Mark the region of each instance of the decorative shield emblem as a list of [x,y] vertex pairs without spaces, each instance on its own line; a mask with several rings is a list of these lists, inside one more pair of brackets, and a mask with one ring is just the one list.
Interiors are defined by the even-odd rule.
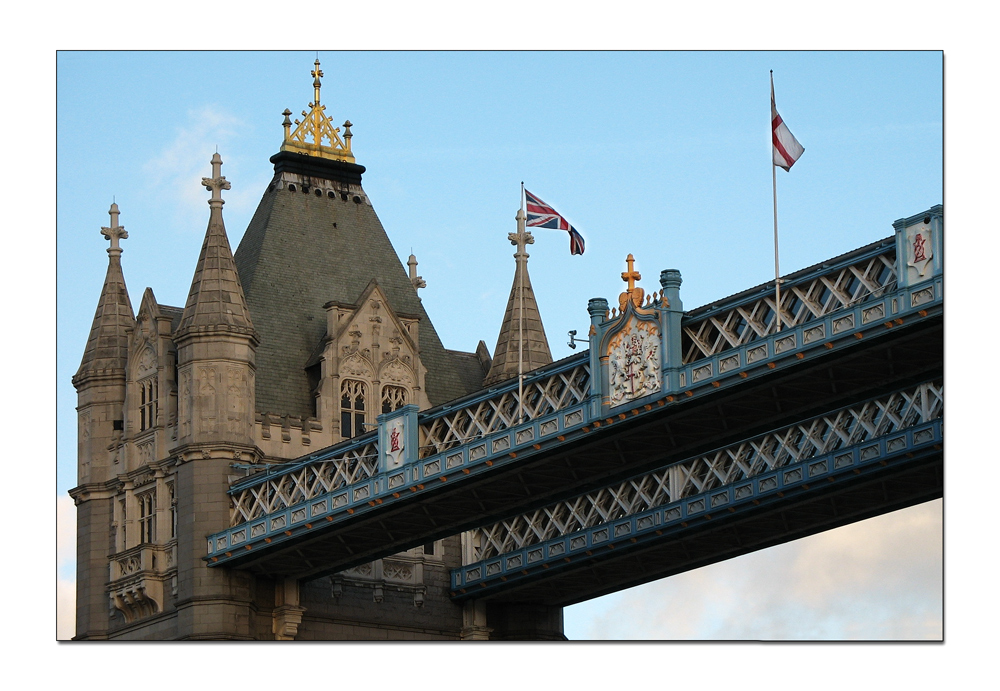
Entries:
[[931,237],[931,229],[929,225],[922,225],[906,229],[907,259],[907,265],[915,268],[920,276],[924,275],[933,257]]
[[612,338],[609,344],[608,352],[610,387],[610,405],[614,407],[659,391],[661,387],[660,359],[659,354],[660,343],[659,330],[654,322],[632,318],[626,327]]
[[386,469],[391,470],[400,467],[403,462],[403,451],[405,444],[405,431],[406,417],[402,416],[394,419],[387,425],[387,432],[388,442],[386,450]]

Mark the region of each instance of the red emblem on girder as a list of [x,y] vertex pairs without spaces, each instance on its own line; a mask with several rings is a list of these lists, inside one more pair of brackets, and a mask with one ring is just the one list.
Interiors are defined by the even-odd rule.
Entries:
[[927,261],[925,250],[926,241],[921,233],[917,233],[913,242],[913,262]]

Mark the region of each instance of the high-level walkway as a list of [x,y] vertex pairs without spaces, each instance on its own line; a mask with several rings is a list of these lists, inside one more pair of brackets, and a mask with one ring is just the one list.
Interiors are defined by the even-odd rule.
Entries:
[[462,568],[452,572],[452,597],[564,606],[942,496],[943,388],[939,380],[912,386],[784,427],[548,506],[472,530],[468,539],[473,551]]
[[[379,417],[379,430],[234,482],[231,527],[208,537],[206,560],[213,566],[247,569],[266,576],[312,579],[463,531],[471,531],[464,566],[452,573],[453,596],[567,604],[941,495],[943,332],[942,209],[938,207],[896,223],[897,235],[783,278],[779,330],[772,282],[687,313],[682,310],[677,271],[661,273],[662,291],[647,298],[631,284],[614,311],[601,299],[590,300],[590,350],[527,374],[520,397],[517,379],[421,413],[413,405]],[[927,261],[914,265],[907,242],[920,229],[930,238]]]

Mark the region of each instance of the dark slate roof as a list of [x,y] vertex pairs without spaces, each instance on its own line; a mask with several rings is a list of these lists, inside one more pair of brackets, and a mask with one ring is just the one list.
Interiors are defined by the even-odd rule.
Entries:
[[484,363],[479,354],[459,351],[446,350],[446,354],[450,357],[455,372],[465,390],[463,394],[482,389],[484,378],[488,370],[488,362]]
[[171,321],[171,333],[175,332],[179,327],[183,312],[183,308],[157,303],[157,306],[161,315],[170,317]]
[[128,351],[128,336],[126,330],[134,325],[135,321],[120,262],[120,251],[114,250],[110,252],[108,269],[80,367],[74,378],[74,382],[86,374],[103,370],[124,369],[127,363]]
[[[254,327],[261,340],[256,352],[256,406],[258,411],[309,417],[313,414],[312,397],[305,367],[326,333],[325,304],[331,301],[354,305],[373,278],[378,282],[394,312],[419,316],[419,344],[421,360],[428,370],[424,390],[434,405],[469,393],[468,368],[456,364],[456,359],[445,350],[373,208],[363,200],[356,204],[351,193],[346,201],[338,194],[333,198],[297,188],[294,192],[271,185],[265,193],[234,256]],[[286,160],[275,156],[276,169],[290,165]],[[311,170],[313,177],[323,170]]]

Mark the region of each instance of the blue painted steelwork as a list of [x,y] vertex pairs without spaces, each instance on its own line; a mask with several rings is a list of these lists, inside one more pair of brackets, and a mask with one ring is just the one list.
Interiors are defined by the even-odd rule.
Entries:
[[744,440],[734,440],[723,447],[670,461],[665,465],[622,480],[489,525],[482,525],[468,532],[469,561],[487,560],[504,553],[588,528],[624,515],[637,513],[767,472],[773,469],[804,461],[938,418],[943,414],[943,388],[940,381],[930,381],[833,410]]
[[[585,402],[420,460],[392,473],[378,473],[363,481],[348,485],[208,537],[208,557],[215,564],[224,564],[235,548],[258,547],[292,538],[291,528],[306,527],[310,530],[324,523],[348,520],[357,513],[427,491],[435,482],[461,482],[466,477],[517,462],[519,458],[545,453],[596,429],[609,426],[624,418],[649,415],[682,397],[688,398],[768,375],[772,370],[835,351],[849,349],[860,341],[942,309],[942,281],[940,277],[924,284],[895,291],[875,301],[866,302],[732,350],[679,368],[680,380],[685,383],[678,389],[630,402],[628,411],[609,415]],[[251,484],[245,481],[230,493]],[[562,367],[567,368],[576,363],[563,362]],[[295,466],[300,469],[309,462],[300,462]]]
[[458,599],[467,594],[480,597],[497,588],[504,588],[543,569],[553,569],[646,539],[653,539],[681,532],[697,521],[712,520],[713,513],[731,513],[754,509],[795,490],[810,491],[810,485],[825,490],[827,483],[871,469],[907,463],[914,455],[924,450],[942,446],[943,440],[942,419],[931,421],[779,468],[766,473],[612,521],[464,566],[451,572],[452,596]]
[[[355,514],[426,492],[437,482],[456,482],[540,454],[548,453],[578,438],[629,417],[650,415],[672,403],[768,375],[770,371],[852,347],[857,341],[941,312],[943,305],[943,275],[937,265],[925,281],[913,285],[868,292],[848,307],[818,316],[806,316],[803,322],[774,334],[752,334],[746,342],[689,363],[679,364],[681,328],[761,300],[756,288],[684,315],[679,299],[680,273],[670,269],[661,274],[662,296],[647,309],[657,312],[662,326],[664,381],[660,391],[611,410],[607,406],[606,376],[592,376],[602,368],[600,353],[595,347],[528,374],[525,383],[526,395],[531,385],[560,377],[589,363],[589,370],[579,382],[590,394],[568,406],[550,410],[518,426],[499,419],[495,431],[453,444],[452,448],[425,445],[415,459],[411,452],[402,467],[379,472],[378,463],[367,463],[378,455],[378,440],[389,417],[380,420],[380,429],[233,483],[229,493],[234,498],[233,527],[208,537],[208,559],[212,565],[223,565],[233,557],[233,549],[247,550],[265,548],[326,524],[350,520]],[[431,427],[459,410],[517,397],[517,379],[415,415],[422,439]],[[896,249],[891,238],[794,274],[785,284],[787,291]],[[592,320],[592,345],[619,321],[606,319],[606,300],[592,300],[588,307]],[[351,472],[339,468],[318,472],[317,468],[339,464]]]

